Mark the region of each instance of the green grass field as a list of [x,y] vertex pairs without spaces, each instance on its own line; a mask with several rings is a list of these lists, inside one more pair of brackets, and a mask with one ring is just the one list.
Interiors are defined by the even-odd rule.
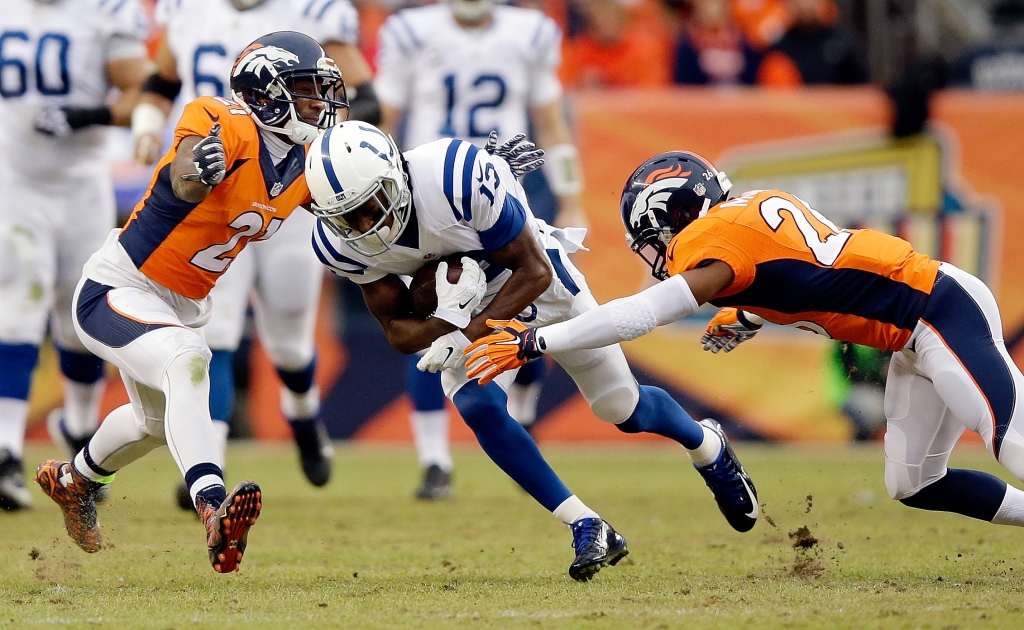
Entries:
[[[476,448],[457,451],[456,498],[439,504],[418,503],[410,497],[419,475],[411,451],[364,447],[340,447],[331,486],[320,492],[304,484],[289,445],[242,445],[229,450],[229,476],[256,478],[264,489],[264,511],[252,533],[240,574],[217,576],[207,562],[203,531],[194,517],[173,507],[170,493],[179,476],[163,448],[120,473],[101,515],[109,548],[91,556],[79,551],[64,533],[57,508],[38,492],[35,510],[0,516],[0,626],[138,628],[460,627],[479,628],[1020,628],[1024,623],[1022,531],[949,515],[918,512],[889,500],[883,485],[881,448],[738,446],[765,505],[762,521],[747,535],[729,530],[700,479],[677,448],[551,446],[543,450],[572,488],[629,539],[631,556],[586,584],[574,583],[565,573],[572,556],[569,532],[519,490]],[[955,465],[1001,472],[982,450],[967,449],[954,458]],[[789,535],[805,525],[816,544],[803,535],[805,549]],[[38,461],[53,449],[29,449],[28,461]]]

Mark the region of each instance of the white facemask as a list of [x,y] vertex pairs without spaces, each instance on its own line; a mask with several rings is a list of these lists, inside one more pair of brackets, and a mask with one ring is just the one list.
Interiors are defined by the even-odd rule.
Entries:
[[497,0],[448,0],[448,3],[454,15],[458,18],[468,22],[478,22],[482,20],[490,14]]

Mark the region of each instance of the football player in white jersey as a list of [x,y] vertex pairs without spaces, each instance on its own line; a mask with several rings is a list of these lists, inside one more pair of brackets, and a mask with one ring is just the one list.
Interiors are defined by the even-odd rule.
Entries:
[[[64,408],[51,415],[51,435],[72,452],[86,442],[97,427],[103,388],[103,362],[88,352],[77,337],[71,321],[71,299],[84,263],[115,225],[115,203],[106,152],[106,125],[127,125],[141,85],[151,70],[144,43],[149,25],[136,0],[105,2],[101,0],[8,0],[0,12],[0,234],[0,508],[12,510],[30,506],[32,500],[23,485],[22,454],[31,375],[49,323],[64,378]],[[119,101],[107,102],[111,86],[120,89]]]
[[[587,580],[605,564],[615,564],[626,552],[626,541],[561,483],[526,432],[508,413],[506,391],[515,375],[508,371],[487,385],[468,381],[462,349],[491,330],[485,322],[502,312],[535,327],[566,320],[598,306],[584,279],[567,256],[582,247],[583,228],[554,228],[532,216],[517,176],[536,165],[527,146],[514,146],[517,139],[484,151],[464,140],[437,140],[400,154],[392,139],[371,125],[352,121],[329,128],[311,145],[306,157],[306,176],[318,221],[312,246],[329,269],[356,282],[392,346],[406,354],[428,349],[419,362],[420,369],[442,371],[441,384],[487,454],[528,493],[572,529],[576,556],[568,571],[575,580]],[[551,355],[573,378],[595,415],[627,433],[652,432],[680,442],[705,480],[730,524],[741,532],[754,527],[758,513],[756,493],[716,421],[695,422],[664,390],[637,384],[618,345]],[[436,271],[437,308],[430,318],[413,317],[408,290],[400,277],[412,275],[428,261],[464,252],[462,273],[454,286],[447,281],[448,265],[443,261]]]
[[[232,358],[240,343],[250,296],[255,288],[256,329],[281,378],[281,409],[291,425],[299,450],[302,468],[310,483],[321,487],[329,481],[333,450],[323,424],[318,420],[320,393],[313,381],[315,362],[313,335],[323,271],[308,245],[315,219],[306,212],[298,212],[268,241],[256,243],[238,256],[213,291],[214,315],[203,331],[214,355],[211,364],[211,412],[224,447],[234,398]],[[292,30],[317,39],[337,63],[350,87],[348,92],[355,117],[374,121],[380,118],[369,67],[356,45],[358,33],[358,15],[348,0],[158,0],[155,19],[166,28],[156,58],[158,69],[146,84],[143,102],[136,110],[132,123],[141,162],[155,159],[164,120],[175,99],[184,104],[201,95],[225,96],[233,61],[251,41],[271,31]],[[181,509],[192,510],[192,503],[184,484],[176,492]]]
[[[522,183],[536,215],[550,223],[561,225],[586,225],[581,203],[582,181],[578,152],[572,141],[557,73],[560,57],[561,34],[557,25],[540,11],[501,5],[495,0],[449,0],[442,3],[398,11],[383,24],[379,37],[378,69],[374,82],[382,108],[382,130],[396,136],[403,118],[401,148],[411,148],[442,137],[455,137],[482,146],[493,129],[505,138],[521,133],[533,135],[548,154],[545,169],[526,174]],[[411,357],[406,386],[414,406],[411,423],[424,480],[416,496],[426,499],[450,497],[452,461],[448,445],[448,420],[436,376],[414,370],[415,357]],[[509,391],[510,413],[527,428],[535,421],[544,362],[538,361],[523,367]]]

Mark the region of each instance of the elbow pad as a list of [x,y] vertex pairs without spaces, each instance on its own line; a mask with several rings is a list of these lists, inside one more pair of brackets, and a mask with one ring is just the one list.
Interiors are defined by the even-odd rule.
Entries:
[[181,81],[174,81],[168,80],[162,77],[157,73],[152,73],[143,84],[141,90],[144,93],[153,93],[169,100],[173,102],[181,91],[182,85]]
[[366,82],[353,88],[354,95],[349,103],[349,118],[369,123],[373,125],[379,124],[381,120],[381,111],[379,102],[377,98],[371,81]]
[[612,301],[612,318],[618,334],[622,340],[629,341],[652,332],[656,327],[673,322],[695,311],[699,307],[684,277],[676,275],[635,295]]

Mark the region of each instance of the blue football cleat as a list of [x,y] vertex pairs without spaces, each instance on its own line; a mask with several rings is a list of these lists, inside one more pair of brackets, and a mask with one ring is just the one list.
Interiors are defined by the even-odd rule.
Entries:
[[699,423],[718,434],[722,442],[722,450],[715,462],[709,465],[701,467],[695,466],[712,492],[721,511],[730,525],[739,532],[746,532],[753,528],[759,515],[759,508],[756,490],[749,476],[736,456],[721,425],[713,419],[705,419]]
[[582,582],[589,581],[603,566],[613,566],[628,554],[627,541],[605,521],[599,518],[583,518],[572,524],[573,540],[572,545],[576,552],[576,557],[569,568],[569,575],[575,580]]

